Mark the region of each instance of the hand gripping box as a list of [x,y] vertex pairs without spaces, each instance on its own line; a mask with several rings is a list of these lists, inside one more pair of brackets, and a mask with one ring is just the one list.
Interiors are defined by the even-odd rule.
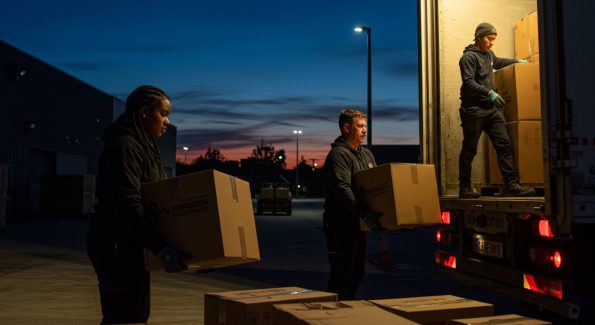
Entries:
[[552,324],[549,322],[543,321],[536,319],[522,316],[515,314],[505,314],[507,315],[502,315],[485,317],[473,318],[457,319],[451,320],[450,325],[513,325],[543,325]]
[[[407,228],[416,226],[441,223],[438,193],[434,165],[429,164],[390,163],[355,173],[356,195],[361,196],[369,210],[381,213],[380,221],[381,225],[389,229]],[[367,229],[363,223],[361,229]]]
[[332,293],[310,290],[298,287],[282,287],[278,288],[273,288],[212,293],[205,294],[204,318],[204,325],[273,325],[272,319],[273,305],[283,303],[316,302],[337,302],[337,295]]
[[385,324],[418,324],[405,318],[384,310],[369,302],[365,301],[342,301],[337,303],[331,302],[314,302],[294,304],[278,304],[274,305],[272,317],[273,321],[273,325],[351,325],[374,324],[378,325]]
[[[193,254],[191,261],[186,261],[189,268],[215,268],[260,260],[259,249],[249,184],[241,179],[213,170],[208,170],[180,176],[171,179],[143,184],[141,189],[143,204],[146,212],[157,226],[162,236],[177,249]],[[145,251],[146,268],[151,271],[163,270],[158,260],[150,251]]]
[[459,297],[452,295],[439,295],[437,296],[428,296],[375,300],[369,300],[373,303],[389,311],[413,321],[423,324],[430,324],[435,325],[444,324],[448,324],[450,320],[458,318],[493,316],[493,305],[478,301]]

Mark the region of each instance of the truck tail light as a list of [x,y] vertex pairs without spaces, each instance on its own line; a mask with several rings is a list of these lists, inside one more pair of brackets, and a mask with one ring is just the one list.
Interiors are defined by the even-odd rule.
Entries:
[[451,215],[450,211],[446,210],[445,210],[441,212],[441,219],[443,224],[450,224],[451,222]]
[[443,251],[436,251],[435,254],[435,263],[451,268],[456,269],[456,257],[450,254]]
[[551,225],[549,220],[545,219],[546,220],[534,220],[532,223],[533,232],[535,236],[545,237],[546,238],[553,238],[554,236]]
[[523,278],[524,288],[535,292],[550,296],[559,299],[563,299],[563,283],[560,281],[552,279],[545,277],[536,276],[528,274],[523,274]]
[[536,264],[551,267],[549,268],[560,269],[563,265],[564,260],[563,253],[559,250],[554,248],[536,247],[531,247],[529,250],[529,255],[531,262]]
[[444,228],[440,228],[436,230],[435,236],[437,243],[442,244],[452,245],[456,245],[457,243],[456,237],[451,229]]

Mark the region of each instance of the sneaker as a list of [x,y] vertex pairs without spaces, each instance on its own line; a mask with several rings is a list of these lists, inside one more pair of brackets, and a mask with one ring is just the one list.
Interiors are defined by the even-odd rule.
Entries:
[[475,190],[473,187],[466,185],[460,187],[459,196],[459,198],[476,198],[480,196],[481,195],[477,192]]
[[504,196],[535,196],[536,192],[534,188],[520,185],[519,183],[515,182],[506,186],[505,190],[504,191]]

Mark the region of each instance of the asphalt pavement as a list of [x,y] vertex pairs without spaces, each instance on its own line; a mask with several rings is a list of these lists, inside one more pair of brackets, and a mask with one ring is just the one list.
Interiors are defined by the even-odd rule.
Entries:
[[[86,219],[13,220],[0,235],[0,324],[98,324],[101,318],[96,278],[85,251]],[[325,243],[321,225],[322,199],[295,199],[292,216],[278,215],[255,216],[262,261],[222,269],[206,274],[198,274],[189,271],[177,274],[153,273],[151,290],[152,310],[149,324],[203,324],[204,293],[235,290],[284,286],[295,286],[324,291],[328,274]],[[527,308],[513,300],[485,289],[468,287],[440,275],[433,261],[433,252],[437,249],[434,239],[435,227],[424,227],[409,231],[392,231],[388,233],[391,256],[396,263],[389,265],[375,265],[380,242],[379,235],[370,234],[369,261],[358,299],[376,299],[451,294],[494,304],[496,314],[514,313],[544,319],[548,316]]]

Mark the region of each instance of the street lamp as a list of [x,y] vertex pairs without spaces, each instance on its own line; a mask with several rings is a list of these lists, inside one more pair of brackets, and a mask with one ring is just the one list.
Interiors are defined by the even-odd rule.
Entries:
[[302,130],[293,130],[293,133],[296,137],[296,165],[295,170],[296,170],[295,174],[296,180],[295,178],[296,186],[296,197],[298,196],[299,192],[299,165],[299,135],[303,134],[302,133]]
[[368,146],[372,147],[372,106],[371,69],[371,59],[372,55],[371,38],[371,28],[367,26],[357,26],[353,29],[357,32],[367,32],[367,117],[367,142]]
[[189,149],[189,147],[185,146],[182,147],[182,148],[185,154],[185,157],[184,164],[187,164],[187,153]]

